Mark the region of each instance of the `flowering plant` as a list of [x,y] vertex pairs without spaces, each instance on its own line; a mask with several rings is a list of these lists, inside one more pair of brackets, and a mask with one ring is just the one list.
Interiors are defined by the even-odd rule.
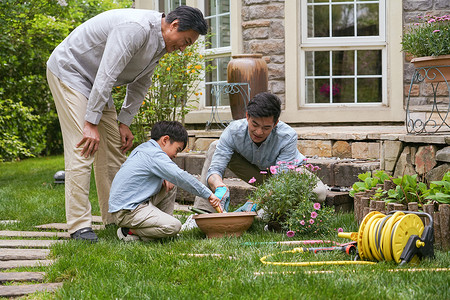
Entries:
[[290,237],[294,236],[297,233],[302,233],[304,234],[313,233],[317,234],[322,233],[326,233],[330,232],[330,221],[334,211],[333,207],[327,207],[323,206],[319,203],[314,203],[310,201],[300,202],[297,207],[290,211],[286,220],[283,227],[287,232],[287,236]]
[[402,41],[402,50],[416,57],[446,55],[450,54],[450,15],[444,15],[440,17],[427,15],[424,17],[418,16],[419,22],[412,24],[405,28]]
[[258,207],[264,210],[263,220],[269,223],[277,223],[280,229],[286,227],[293,211],[302,205],[303,203],[312,204],[316,202],[317,196],[313,191],[318,182],[318,178],[314,173],[321,168],[308,164],[300,166],[295,162],[280,162],[275,166],[270,166],[269,172],[261,171],[266,173],[270,173],[267,179],[250,195],[249,200],[258,204]]

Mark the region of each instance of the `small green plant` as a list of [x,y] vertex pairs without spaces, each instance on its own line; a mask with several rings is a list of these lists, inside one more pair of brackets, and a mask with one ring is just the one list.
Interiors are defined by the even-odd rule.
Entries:
[[250,195],[249,200],[258,203],[258,207],[264,209],[264,221],[269,222],[276,222],[282,227],[288,227],[288,223],[289,215],[304,202],[312,205],[317,200],[317,195],[313,192],[318,180],[314,173],[320,168],[307,163],[305,166],[300,166],[295,162],[282,162],[275,166],[270,166],[269,172],[273,175],[270,176]]
[[405,30],[402,41],[402,50],[416,57],[446,55],[450,54],[450,15],[444,15],[440,17],[427,15],[424,17],[419,16],[418,22],[408,26]]
[[427,185],[422,182],[418,182],[417,178],[417,174],[413,175],[406,175],[397,177],[392,179],[396,185],[395,189],[388,190],[388,198],[385,202],[394,202],[398,203],[407,204],[411,202],[418,202],[421,206],[424,193],[426,193],[427,189]]
[[382,184],[386,180],[390,179],[390,176],[383,170],[379,170],[374,173],[373,178],[370,171],[358,175],[358,178],[362,181],[356,182],[352,185],[352,188],[349,193],[349,194],[353,198],[355,193],[362,192],[369,190],[370,190],[378,184]]
[[450,171],[449,171],[442,177],[444,178],[440,181],[432,181],[430,184],[430,189],[427,190],[424,194],[424,199],[427,200],[435,201],[439,203],[446,204],[450,204]]

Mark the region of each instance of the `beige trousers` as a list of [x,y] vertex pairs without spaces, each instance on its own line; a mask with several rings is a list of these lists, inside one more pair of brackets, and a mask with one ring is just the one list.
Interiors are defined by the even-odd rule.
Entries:
[[[227,166],[234,174],[247,183],[253,176],[256,180],[255,184],[259,185],[265,180],[265,176],[260,173],[261,170],[255,165],[252,164],[242,156],[238,153],[234,153],[231,158]],[[215,142],[211,143],[207,152],[203,167],[202,169],[200,181],[208,187],[209,186],[206,180],[206,176],[212,160],[218,141],[213,141]],[[208,200],[200,197],[196,196],[194,204],[194,207],[211,212],[215,212],[215,209],[211,205]],[[318,198],[318,202],[322,203],[326,200],[327,188],[319,178],[317,185],[313,191],[317,194]]]
[[181,229],[181,222],[172,216],[175,202],[177,188],[175,185],[172,190],[166,193],[164,186],[157,195],[150,197],[149,201],[142,203],[134,210],[123,210],[113,213],[115,219],[118,226],[132,229],[135,234],[139,236],[144,240],[168,237],[176,235]]
[[68,86],[47,69],[47,78],[55,103],[61,127],[63,137],[65,168],[65,197],[66,217],[69,234],[82,228],[91,227],[92,219],[89,197],[91,170],[93,164],[98,199],[104,225],[115,222],[113,218],[108,212],[108,204],[110,188],[115,175],[127,157],[120,152],[121,140],[115,107],[109,108],[105,106],[102,117],[98,125],[98,129],[100,136],[100,141],[98,150],[94,155],[87,158],[81,155],[82,148],[76,148],[76,144],[82,139],[88,98]]

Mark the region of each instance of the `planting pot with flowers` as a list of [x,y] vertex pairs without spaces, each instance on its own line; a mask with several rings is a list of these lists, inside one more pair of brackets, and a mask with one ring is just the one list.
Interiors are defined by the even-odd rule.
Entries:
[[291,236],[296,233],[321,232],[326,229],[329,218],[333,212],[333,208],[326,208],[317,202],[317,194],[313,191],[317,184],[319,178],[314,174],[320,167],[309,164],[300,166],[295,162],[280,162],[276,166],[272,166],[269,171],[271,174],[250,196],[249,200],[258,204],[258,208],[262,208],[264,212],[262,219],[269,224],[269,229],[279,231],[283,230],[288,231]]
[[[448,81],[450,78],[450,15],[436,16],[427,15],[424,17],[419,16],[417,22],[405,28],[402,40],[402,50],[414,58],[410,61],[418,68],[421,68],[419,72],[426,82],[437,82]],[[437,66],[449,66],[445,67],[434,68]]]

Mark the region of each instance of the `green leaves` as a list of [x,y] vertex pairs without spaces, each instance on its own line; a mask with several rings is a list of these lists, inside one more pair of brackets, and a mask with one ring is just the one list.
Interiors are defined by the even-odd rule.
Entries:
[[424,198],[428,200],[432,200],[441,203],[446,204],[450,204],[450,171],[449,171],[442,177],[444,178],[440,181],[432,181],[430,184],[430,189],[425,192],[424,194]]

